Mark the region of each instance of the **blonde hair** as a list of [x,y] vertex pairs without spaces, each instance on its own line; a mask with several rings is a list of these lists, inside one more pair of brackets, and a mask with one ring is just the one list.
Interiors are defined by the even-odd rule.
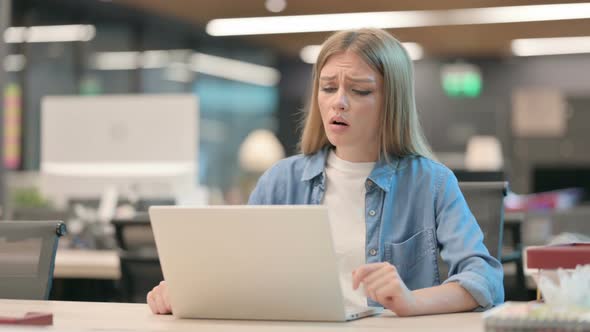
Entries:
[[324,129],[317,100],[318,94],[320,72],[330,56],[348,51],[355,53],[383,77],[383,91],[384,101],[380,118],[379,135],[379,150],[382,158],[388,161],[392,155],[400,157],[415,155],[435,159],[425,138],[419,121],[415,103],[413,69],[412,62],[401,43],[386,31],[366,28],[368,29],[349,30],[338,32],[329,37],[324,43],[313,69],[312,82],[312,93],[303,122],[303,130],[299,144],[302,153],[308,155],[315,153],[330,144]]

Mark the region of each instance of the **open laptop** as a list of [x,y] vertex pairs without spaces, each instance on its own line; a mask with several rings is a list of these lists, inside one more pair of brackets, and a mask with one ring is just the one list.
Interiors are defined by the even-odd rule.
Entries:
[[380,313],[382,309],[373,307],[345,308],[339,278],[339,272],[333,247],[327,208],[322,206],[221,206],[201,207],[155,206],[148,209],[164,277],[168,285],[173,314],[180,318],[237,319],[293,320],[316,321],[347,321]]

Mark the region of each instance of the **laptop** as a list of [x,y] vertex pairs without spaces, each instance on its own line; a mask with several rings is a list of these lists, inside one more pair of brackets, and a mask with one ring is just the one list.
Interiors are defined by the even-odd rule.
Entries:
[[215,206],[205,207],[151,206],[149,213],[164,278],[167,282],[174,316],[181,318],[284,320],[303,321],[343,321],[352,320],[380,313],[383,308],[366,306],[353,308],[345,308],[339,278],[339,272],[333,247],[327,208],[323,206]]

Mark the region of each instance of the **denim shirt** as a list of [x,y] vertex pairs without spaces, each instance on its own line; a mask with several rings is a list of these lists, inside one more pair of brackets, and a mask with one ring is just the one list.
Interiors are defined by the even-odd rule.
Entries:
[[[437,254],[449,265],[449,277],[442,283],[457,282],[470,293],[479,305],[479,310],[484,310],[504,302],[503,271],[500,262],[490,255],[483,242],[483,235],[461,192],[456,178],[452,172],[442,164],[423,157],[414,156],[378,161],[366,181],[365,212],[366,234],[365,251],[366,263],[388,262],[395,266],[400,276],[408,288],[412,290],[440,285]],[[305,204],[321,204],[326,188],[325,164],[330,149],[326,148],[310,156],[298,155],[281,160],[262,175],[250,197],[249,204],[260,205]],[[379,305],[370,300],[370,305]]]

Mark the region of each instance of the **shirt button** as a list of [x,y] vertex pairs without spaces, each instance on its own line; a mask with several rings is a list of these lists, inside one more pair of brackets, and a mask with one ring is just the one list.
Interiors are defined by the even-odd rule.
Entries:
[[369,250],[369,254],[372,256],[375,256],[377,254],[377,250],[373,248]]
[[369,213],[370,216],[375,216],[376,213],[375,210],[370,210]]

